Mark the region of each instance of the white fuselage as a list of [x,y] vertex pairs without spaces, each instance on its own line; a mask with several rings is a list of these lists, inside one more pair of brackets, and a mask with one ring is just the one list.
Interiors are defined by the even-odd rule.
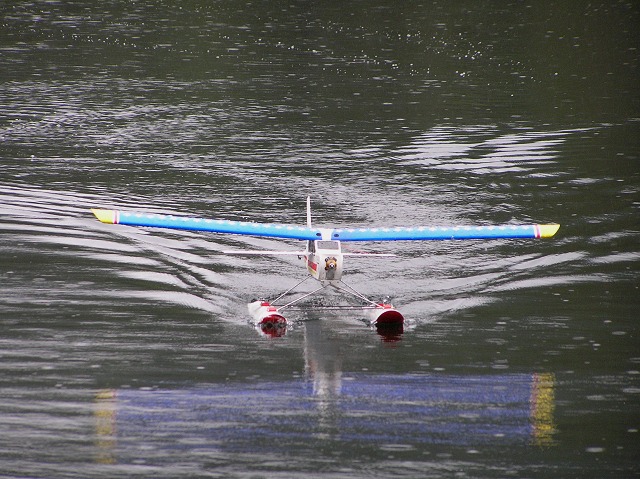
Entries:
[[307,248],[303,257],[307,268],[312,277],[324,284],[330,282],[338,281],[342,278],[343,264],[343,255],[341,251],[341,246],[339,241],[327,240],[318,240],[314,241],[308,241]]

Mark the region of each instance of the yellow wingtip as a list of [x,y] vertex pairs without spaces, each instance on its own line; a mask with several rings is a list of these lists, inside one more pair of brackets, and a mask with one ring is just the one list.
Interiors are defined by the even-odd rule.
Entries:
[[560,225],[558,224],[549,224],[547,225],[539,225],[540,235],[541,238],[549,238],[554,236],[559,229]]
[[114,210],[92,209],[91,210],[98,220],[102,222],[103,223],[114,224]]

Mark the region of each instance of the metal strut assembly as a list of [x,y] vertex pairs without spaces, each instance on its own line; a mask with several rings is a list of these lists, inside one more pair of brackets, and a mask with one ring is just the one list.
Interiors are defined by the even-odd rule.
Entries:
[[312,277],[313,276],[309,275],[292,287],[282,293],[277,297],[271,301],[272,304],[276,302],[283,297],[289,293],[308,280],[312,278]]
[[270,300],[270,304],[275,307],[280,311],[295,305],[303,300],[311,297],[330,286],[338,291],[357,298],[367,304],[367,306],[345,306],[325,307],[322,309],[346,309],[375,308],[379,306],[376,302],[368,298],[352,287],[341,280],[325,284],[310,292],[302,294],[302,295],[282,305],[278,305],[277,302],[285,296],[293,291],[308,280],[313,278],[312,276],[308,276],[276,297],[275,299]]
[[248,304],[249,312],[254,318],[255,323],[263,328],[275,325],[280,326],[288,322],[283,315],[284,311],[304,310],[304,305],[295,306],[302,301],[315,295],[330,286],[340,293],[356,298],[365,304],[360,305],[310,306],[313,308],[325,310],[359,310],[364,312],[368,318],[368,323],[377,327],[383,325],[402,325],[404,320],[403,315],[391,305],[384,302],[376,303],[341,280],[329,281],[323,281],[319,287],[309,292],[300,292],[298,296],[281,305],[277,303],[309,279],[316,279],[312,276],[308,276],[279,295],[272,301],[255,301]]
[[341,288],[336,284],[331,284],[334,288],[344,293],[350,294],[353,296],[358,298],[374,307],[378,305],[377,303],[371,300],[359,292],[349,285],[340,280]]

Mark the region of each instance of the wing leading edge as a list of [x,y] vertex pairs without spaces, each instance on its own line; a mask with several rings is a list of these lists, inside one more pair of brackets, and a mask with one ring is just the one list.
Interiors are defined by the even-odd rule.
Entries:
[[550,238],[558,231],[560,224],[541,225],[536,224],[526,225],[475,226],[449,227],[414,227],[380,228],[327,229],[283,224],[243,222],[168,215],[132,213],[114,210],[91,209],[95,216],[103,223],[197,231],[304,240],[329,239],[343,241],[377,241],[479,239],[536,238]]

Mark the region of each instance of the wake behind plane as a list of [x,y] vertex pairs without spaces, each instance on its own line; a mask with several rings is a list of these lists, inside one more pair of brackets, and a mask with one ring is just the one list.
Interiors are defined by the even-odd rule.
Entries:
[[[329,287],[357,301],[358,305],[330,306],[331,309],[358,309],[365,313],[371,325],[378,327],[389,326],[401,327],[406,318],[391,304],[384,301],[374,301],[343,282],[344,258],[351,256],[394,256],[389,254],[343,252],[342,242],[449,240],[529,239],[550,238],[558,231],[560,224],[499,225],[495,226],[441,226],[354,228],[317,228],[312,223],[310,198],[307,197],[307,222],[305,226],[288,224],[263,223],[120,211],[116,210],[91,209],[95,216],[103,223],[145,227],[150,227],[299,240],[306,243],[303,251],[227,251],[228,254],[269,255],[295,255],[302,260],[307,276],[296,285],[270,300],[254,300],[247,305],[254,324],[267,334],[276,334],[285,329],[288,321],[285,317],[286,313],[297,308],[307,300]],[[296,292],[299,286],[311,279],[318,281],[318,287],[310,292]],[[313,305],[314,310],[322,306]]]

